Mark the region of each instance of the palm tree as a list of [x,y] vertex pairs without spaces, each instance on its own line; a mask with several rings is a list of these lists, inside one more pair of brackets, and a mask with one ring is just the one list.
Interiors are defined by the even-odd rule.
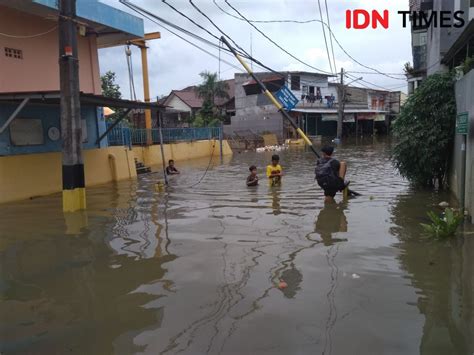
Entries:
[[229,87],[227,83],[223,81],[219,81],[218,78],[217,73],[211,73],[207,71],[199,73],[202,79],[203,79],[203,83],[196,87],[196,91],[199,97],[203,99],[203,105],[199,113],[205,121],[207,125],[215,116],[219,116],[215,101],[217,97],[218,98],[230,98],[227,91]]

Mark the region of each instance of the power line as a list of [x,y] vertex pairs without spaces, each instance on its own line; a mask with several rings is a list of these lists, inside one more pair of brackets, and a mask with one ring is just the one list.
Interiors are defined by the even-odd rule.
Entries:
[[[330,41],[332,54],[334,66],[334,72],[338,72],[335,58],[334,49],[333,43],[332,36],[330,36]],[[332,32],[331,29],[330,18],[328,8],[327,0],[325,0],[325,4],[327,20],[328,27],[331,32]],[[323,26],[324,28],[324,25]]]
[[57,25],[52,28],[44,32],[36,34],[30,35],[15,35],[3,33],[0,33],[0,36],[9,37],[7,38],[23,39],[27,39],[39,37],[50,33],[57,29],[58,27]]
[[[394,77],[389,74],[382,72],[375,68],[366,65],[360,62],[351,55],[347,51],[338,40],[334,33],[327,23],[323,21],[314,19],[305,21],[287,20],[268,20],[264,21],[260,20],[251,20],[243,17],[239,18],[239,17],[229,13],[217,4],[216,0],[214,0],[214,4],[224,13],[232,17],[241,21],[245,21],[250,24],[255,23],[303,23],[318,22],[323,24],[323,26],[326,26],[329,32],[334,40],[338,46],[344,53],[347,56],[356,63],[361,66],[365,68],[373,71],[381,75],[397,80],[406,80]],[[227,0],[224,1],[230,6]],[[392,74],[395,75],[400,75],[398,74]]]
[[[219,48],[218,46],[211,42],[188,31],[178,26],[174,25],[163,19],[153,14],[147,15],[148,12],[126,1],[120,1],[125,5],[134,11],[138,13],[143,16],[149,20],[162,27],[169,32],[201,51],[219,60],[218,56],[208,51],[185,38],[170,29],[165,25],[161,21],[193,37],[203,41],[205,43],[214,47]],[[241,68],[223,59],[220,59],[221,61],[234,68],[240,71],[244,71]],[[221,50],[225,50],[225,53],[230,54],[228,50],[221,48]],[[160,20],[155,20],[154,17],[155,17]]]
[[[249,54],[241,47],[228,35],[218,26],[212,21],[210,17],[206,15],[203,11],[199,10],[201,9],[195,5],[192,0],[189,0],[189,3],[203,16],[223,35],[229,39],[240,51],[244,53],[248,56],[250,56],[250,54]],[[164,3],[165,0],[163,0]]]
[[240,16],[250,25],[254,28],[268,40],[273,44],[279,48],[281,50],[300,63],[319,72],[332,75],[333,73],[325,71],[321,69],[315,67],[303,61],[282,47],[268,36],[256,26],[251,22],[240,12],[233,6],[230,4],[228,0],[225,0],[226,4],[231,8]]
[[[250,22],[257,23],[294,23],[303,24],[315,22],[320,22],[320,20],[312,19],[308,20],[250,20]],[[221,10],[221,11],[229,16],[230,16],[241,21],[246,21],[241,18],[226,11],[215,1],[217,0],[213,0],[213,2],[217,8]]]
[[320,0],[318,0],[318,4],[321,22],[321,23],[323,34],[325,44],[328,58],[330,69],[332,73],[335,73],[335,70],[333,70],[333,64],[332,66],[331,58],[327,41],[326,32],[325,27],[323,23],[323,17]]

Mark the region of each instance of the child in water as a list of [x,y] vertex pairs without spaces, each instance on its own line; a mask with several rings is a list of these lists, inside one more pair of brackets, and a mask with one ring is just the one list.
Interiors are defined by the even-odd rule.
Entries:
[[177,175],[181,173],[176,169],[175,165],[174,160],[169,160],[169,164],[166,168],[166,174],[169,175]]
[[281,184],[281,178],[283,174],[282,172],[282,168],[279,163],[280,159],[278,155],[273,155],[272,158],[272,164],[267,166],[267,176],[269,180],[270,186],[280,186]]
[[249,167],[250,174],[247,178],[246,183],[248,187],[255,186],[259,185],[258,184],[257,167],[254,165],[253,165]]

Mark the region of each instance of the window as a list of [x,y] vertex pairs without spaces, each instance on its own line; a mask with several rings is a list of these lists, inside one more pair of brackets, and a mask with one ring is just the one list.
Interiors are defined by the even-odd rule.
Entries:
[[427,32],[417,32],[413,33],[413,46],[422,46],[427,44]]
[[377,109],[377,100],[378,102],[377,98],[372,98],[371,103],[371,109]]
[[304,85],[302,87],[302,93],[303,95],[307,95],[308,93],[308,86]]
[[385,101],[384,99],[380,99],[379,102],[379,110],[384,110],[385,108]]
[[300,76],[292,75],[291,78],[291,90],[294,90],[299,91],[300,89]]
[[17,146],[39,145],[44,144],[44,139],[42,123],[41,119],[37,119],[15,118],[11,123],[9,127],[10,132],[10,136],[12,145]]
[[23,59],[23,55],[22,50],[5,47],[4,50],[5,56],[8,57],[18,59]]

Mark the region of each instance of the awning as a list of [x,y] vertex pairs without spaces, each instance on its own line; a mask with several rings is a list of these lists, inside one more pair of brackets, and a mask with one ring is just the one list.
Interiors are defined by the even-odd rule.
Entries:
[[[81,92],[80,95],[80,100],[81,104],[89,105],[99,107],[125,108],[130,109],[145,109],[158,110],[167,108],[164,105],[155,103],[149,103],[137,101],[111,98],[100,95],[88,94]],[[43,92],[32,92],[10,93],[0,93],[0,102],[6,102],[17,103],[21,102],[25,99],[29,99],[28,104],[54,105],[59,107],[60,101],[60,91],[45,91]]]

